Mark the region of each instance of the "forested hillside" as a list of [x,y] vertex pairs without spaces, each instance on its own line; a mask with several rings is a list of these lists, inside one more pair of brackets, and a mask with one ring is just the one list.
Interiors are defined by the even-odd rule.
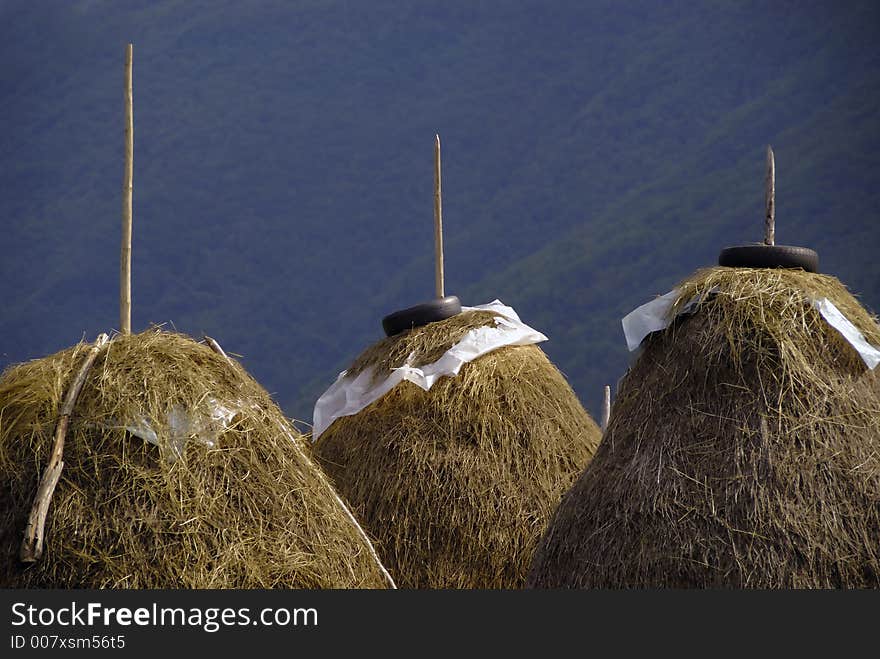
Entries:
[[417,2],[318,0],[310,2],[80,1],[0,4],[0,109],[0,208],[5,238],[0,270],[0,365],[38,357],[118,325],[118,261],[123,155],[123,51],[133,42],[135,111],[133,329],[163,322],[194,335],[213,335],[267,387],[290,415],[309,421],[313,401],[359,351],[380,337],[382,315],[427,300],[433,293],[432,146],[435,131],[442,139],[447,291],[474,305],[499,298],[551,338],[543,347],[569,378],[586,406],[597,414],[602,385],[619,379],[628,359],[618,320],[633,307],[668,289],[697,267],[713,264],[721,247],[762,238],[764,151],[772,143],[777,157],[777,240],[819,250],[822,270],[838,276],[875,311],[880,310],[880,125],[880,6],[855,2]]

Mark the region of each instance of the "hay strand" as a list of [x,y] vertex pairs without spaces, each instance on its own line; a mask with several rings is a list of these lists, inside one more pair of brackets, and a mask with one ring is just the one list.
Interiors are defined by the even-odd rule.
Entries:
[[[344,514],[355,528],[367,547],[370,554],[391,589],[396,589],[395,582],[382,563],[370,539],[357,520],[333,488],[320,469],[316,467],[308,456],[302,449],[297,441],[290,434],[288,429],[279,423],[280,430],[290,440],[293,447],[299,454],[305,464],[314,469],[317,476],[325,487],[328,493],[339,506]],[[212,350],[223,357],[232,366],[232,361],[226,354],[217,341],[210,337],[204,336],[205,341]]]

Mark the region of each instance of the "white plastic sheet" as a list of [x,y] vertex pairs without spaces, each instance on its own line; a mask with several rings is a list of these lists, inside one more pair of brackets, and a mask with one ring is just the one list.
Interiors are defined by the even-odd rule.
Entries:
[[[635,351],[648,334],[665,329],[674,319],[670,312],[680,293],[679,288],[638,307],[622,319],[623,329],[629,351]],[[810,300],[812,304],[829,324],[842,335],[847,342],[856,350],[869,369],[874,369],[880,362],[880,349],[868,343],[864,336],[839,310],[828,298]],[[694,297],[685,305],[677,315],[689,313],[697,303],[698,298]]]
[[[673,318],[670,313],[674,304],[679,297],[680,292],[677,288],[635,309],[622,319],[622,324],[627,343],[628,351],[635,351],[647,335],[653,332],[663,330],[672,322]],[[696,306],[698,298],[694,297],[683,306],[678,315],[689,313]]]
[[495,299],[492,303],[473,307],[462,307],[462,311],[483,310],[492,311],[498,314],[494,326],[485,326],[471,330],[435,362],[419,367],[410,366],[409,362],[398,368],[393,369],[385,379],[373,383],[373,369],[367,369],[354,377],[347,376],[347,370],[340,373],[337,379],[316,402],[313,415],[313,442],[338,418],[355,414],[380,398],[402,381],[409,381],[428,391],[439,378],[456,376],[464,364],[490,352],[506,346],[533,344],[548,340],[545,335],[523,323],[512,308]]
[[859,354],[869,369],[873,370],[880,362],[880,350],[868,343],[864,336],[839,310],[828,298],[813,300],[813,305],[828,323],[842,335]]
[[[219,435],[225,429],[240,410],[240,406],[232,405],[231,407],[214,399],[209,399],[210,415],[192,414],[179,405],[173,405],[166,415],[165,424],[168,430],[168,446],[164,447],[172,450],[166,456],[172,461],[182,456],[187,441],[194,440],[213,448]],[[147,418],[143,417],[130,421],[123,426],[131,434],[162,448],[158,435]]]

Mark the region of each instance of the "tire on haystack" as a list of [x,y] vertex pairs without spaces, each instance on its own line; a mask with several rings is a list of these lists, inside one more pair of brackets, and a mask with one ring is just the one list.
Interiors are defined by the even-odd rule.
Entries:
[[[440,378],[428,392],[405,380],[355,415],[337,418],[316,441],[314,454],[375,541],[381,558],[400,588],[522,588],[534,549],[560,497],[586,465],[599,440],[600,432],[562,375],[537,346],[506,346],[463,365],[457,376]],[[374,377],[382,377],[406,361],[415,367],[433,363],[472,329],[493,324],[496,314],[486,311],[465,311],[455,316],[386,338],[365,351],[347,371],[352,376],[374,367]]]
[[850,344],[823,319],[811,302],[826,297],[876,346],[880,345],[880,326],[835,277],[790,270],[717,268],[698,272],[680,286],[676,310],[696,296],[699,301],[695,313],[678,317],[667,329],[646,337],[641,354],[621,382],[607,431],[592,462],[564,498],[534,558],[528,581],[531,587],[632,588],[660,587],[849,588],[880,587],[880,397],[876,378]]
[[[60,403],[89,346],[83,343],[48,357],[9,367],[0,380],[0,588],[321,588],[384,587],[388,583],[370,545],[322,475],[303,452],[302,439],[267,394],[242,368],[184,335],[150,330],[140,334],[116,336],[98,355],[74,407],[64,446],[63,469],[49,507],[44,554],[34,564],[22,565],[17,557],[36,489],[51,450]],[[203,434],[218,405],[237,410],[228,427],[214,427],[214,435]],[[200,419],[204,424],[190,427],[191,437],[176,451],[171,440],[181,419]],[[125,426],[138,433],[155,431],[156,445],[126,431]]]

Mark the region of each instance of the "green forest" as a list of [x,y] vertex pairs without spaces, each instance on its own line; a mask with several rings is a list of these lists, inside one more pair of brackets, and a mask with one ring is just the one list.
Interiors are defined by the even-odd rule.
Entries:
[[0,109],[0,208],[5,238],[0,270],[0,366],[40,357],[118,326],[118,282],[123,154],[123,56],[125,43],[134,43],[134,154],[133,330],[159,324],[199,337],[208,333],[240,360],[291,416],[310,423],[313,402],[359,352],[382,337],[381,317],[433,296],[433,138],[439,132],[443,145],[443,211],[447,291],[471,306],[499,298],[551,339],[542,346],[596,417],[604,384],[615,384],[629,364],[619,318],[701,267],[713,265],[721,248],[762,239],[765,151],[771,143],[777,156],[777,242],[816,248],[822,271],[837,276],[873,311],[880,311],[880,166],[878,4],[854,2],[391,2],[118,2],[94,1],[0,4]]

